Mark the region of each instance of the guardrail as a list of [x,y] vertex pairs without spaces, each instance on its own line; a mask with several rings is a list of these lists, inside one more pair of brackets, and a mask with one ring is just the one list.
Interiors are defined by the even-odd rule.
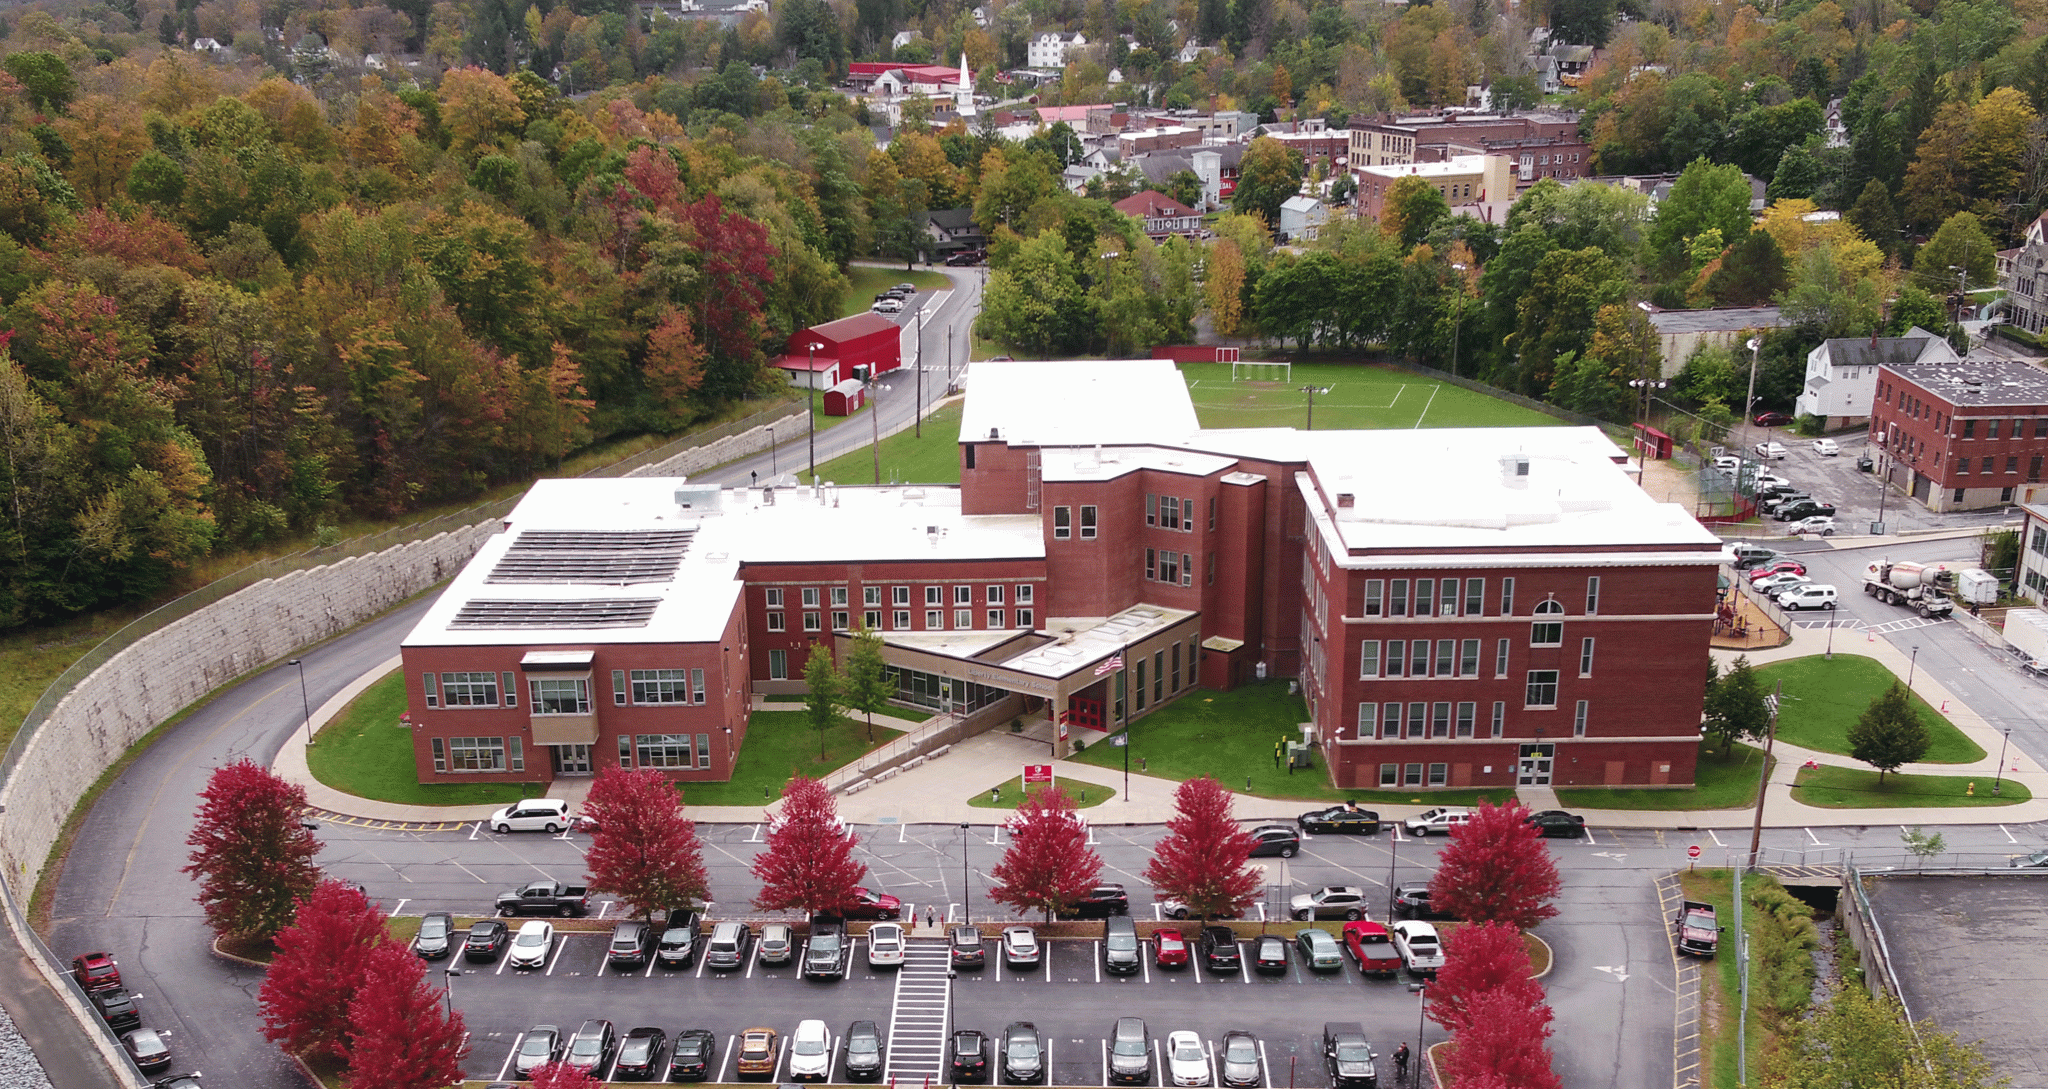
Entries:
[[902,771],[945,753],[952,746],[976,734],[987,732],[994,725],[1015,716],[1017,699],[1013,696],[964,715],[948,714],[935,717],[825,777],[823,782],[828,790],[848,794],[857,793],[871,783],[883,781]]
[[1794,625],[1793,621],[1789,614],[1766,595],[1756,590],[1746,579],[1738,578],[1735,581],[1738,591],[1746,597],[1775,625],[1789,637]]

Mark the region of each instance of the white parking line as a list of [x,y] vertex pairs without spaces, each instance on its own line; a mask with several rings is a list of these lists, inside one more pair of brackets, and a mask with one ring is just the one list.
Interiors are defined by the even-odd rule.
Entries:
[[472,832],[468,838],[473,841],[479,838],[480,833],[483,831],[484,826],[482,821],[477,821],[472,827]]
[[502,1081],[506,1080],[516,1057],[522,1045],[526,1033],[521,1032],[516,1037],[500,1069],[497,1080]]
[[1721,842],[1712,829],[1707,829],[1708,833],[1717,848],[1725,848],[1727,845]]
[[737,1049],[738,1034],[728,1035],[728,1044],[725,1052],[725,1056],[718,1064],[718,1083],[725,1084],[732,1080],[726,1077],[726,1068],[731,1061],[734,1053]]
[[553,940],[555,944],[555,948],[544,974],[551,977],[555,967],[568,944],[565,936],[557,935]]
[[400,913],[404,905],[409,902],[409,898],[404,898],[399,900],[389,913],[387,917],[397,917]]
[[1594,837],[1593,831],[1591,827],[1582,827],[1582,832],[1585,843],[1589,846],[1598,846],[1597,842]]
[[[694,978],[702,978],[706,970],[708,959],[699,948],[696,953]],[[704,940],[701,933],[696,940],[700,942]]]
[[606,916],[610,908],[616,904],[616,901],[607,900],[603,902],[597,919],[603,920]]
[[1149,970],[1152,958],[1146,955],[1143,947],[1141,944],[1140,956],[1141,954],[1141,971],[1143,975],[1144,982],[1149,984],[1150,980]]
[[1829,846],[1826,842],[1818,840],[1817,834],[1809,827],[1804,829],[1807,833],[1814,846]]
[[1258,1042],[1259,1061],[1261,1070],[1261,1084],[1265,1086],[1272,1086],[1272,1081],[1268,1064],[1265,1043],[1261,1038]]
[[[1100,941],[1090,941],[1091,959],[1094,967],[1095,982],[1099,984],[1102,979]],[[1047,976],[1050,980],[1050,967],[1048,962]],[[1048,946],[1044,954],[1049,957],[1050,950]]]
[[1251,978],[1253,973],[1250,967],[1250,958],[1245,955],[1245,942],[1238,942],[1239,950],[1239,975],[1241,982],[1248,985],[1252,982]]
[[1163,1086],[1167,1084],[1167,1079],[1165,1073],[1165,1064],[1163,1058],[1163,1041],[1155,1038],[1153,1042],[1153,1073],[1157,1083]]
[[1204,1048],[1210,1070],[1209,1085],[1214,1086],[1221,1086],[1221,1082],[1216,1064],[1213,1042],[1204,1041]]
[[1107,1040],[1102,1040],[1101,1044],[1102,1052],[1102,1084],[1106,1089],[1110,1086],[1108,1049],[1109,1045]]
[[658,957],[654,956],[649,956],[645,970],[642,974],[643,978],[649,978],[653,975]]

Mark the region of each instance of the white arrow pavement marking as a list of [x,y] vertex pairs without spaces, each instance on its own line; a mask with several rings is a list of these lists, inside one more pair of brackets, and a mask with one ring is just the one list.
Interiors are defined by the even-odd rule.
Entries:
[[1615,982],[1624,983],[1628,977],[1625,966],[1594,966],[1595,970],[1610,974],[1615,977]]
[[1626,852],[1612,852],[1602,851],[1600,852],[1592,852],[1592,856],[1611,859],[1617,862],[1624,861],[1627,856]]

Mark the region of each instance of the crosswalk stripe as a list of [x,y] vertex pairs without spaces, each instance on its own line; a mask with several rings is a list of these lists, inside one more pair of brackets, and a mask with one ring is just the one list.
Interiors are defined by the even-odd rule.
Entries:
[[941,1081],[948,1027],[951,986],[949,949],[944,941],[912,939],[908,941],[903,966],[898,969],[891,1015],[887,1075],[891,1081]]

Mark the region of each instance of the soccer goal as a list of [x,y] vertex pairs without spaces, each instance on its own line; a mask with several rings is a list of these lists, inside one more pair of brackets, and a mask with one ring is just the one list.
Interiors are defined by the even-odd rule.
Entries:
[[1230,360],[1232,381],[1272,382],[1283,383],[1291,382],[1291,362],[1257,361],[1245,361],[1234,358]]

